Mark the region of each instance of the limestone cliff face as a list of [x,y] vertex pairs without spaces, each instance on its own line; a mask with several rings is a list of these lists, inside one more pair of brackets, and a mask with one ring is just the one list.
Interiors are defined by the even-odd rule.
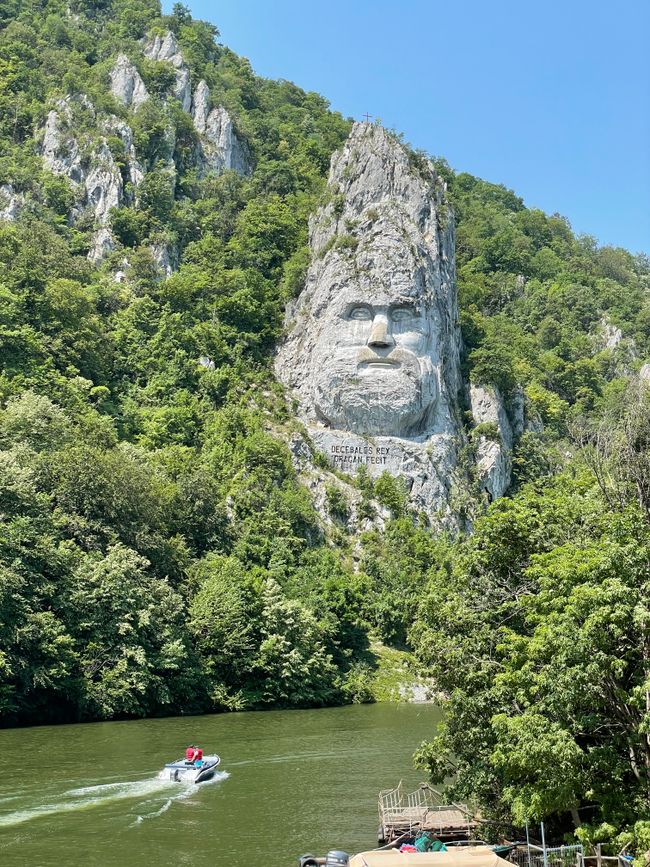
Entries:
[[[333,468],[354,476],[361,465],[374,477],[386,471],[404,481],[413,511],[424,511],[435,525],[450,527],[463,525],[459,504],[471,473],[461,457],[467,442],[462,412],[470,402],[476,424],[491,422],[495,437],[478,437],[473,474],[490,498],[503,495],[510,481],[510,454],[515,434],[497,389],[479,389],[461,381],[461,345],[455,276],[454,222],[443,184],[429,161],[417,159],[380,126],[357,123],[343,148],[333,156],[328,181],[328,200],[313,217],[310,227],[311,264],[302,293],[288,311],[288,336],[277,357],[277,374],[297,399],[300,415],[305,424],[312,450],[323,453]],[[304,474],[307,468],[304,448],[292,441],[293,456]]]
[[[71,223],[87,211],[92,211],[95,228],[92,243],[88,256],[91,261],[98,262],[115,246],[109,227],[110,211],[122,203],[124,191],[122,175],[104,135],[94,144],[79,138],[75,131],[75,111],[81,109],[95,118],[95,109],[85,96],[77,96],[59,100],[54,108],[48,113],[41,148],[44,164],[54,173],[68,178],[76,195],[76,202],[69,216]],[[133,148],[131,131],[126,124],[121,124],[117,118],[109,118],[104,127],[108,131],[121,132],[125,142],[130,144],[133,162],[129,164],[129,170],[136,178],[139,171]]]
[[[476,459],[477,473],[482,489],[487,492],[491,500],[502,495],[509,485],[512,464],[511,453],[514,442],[513,428],[505,408],[502,396],[495,386],[488,388],[471,384],[470,389],[470,398],[472,415],[477,426]],[[481,426],[490,430],[488,434],[480,432]]]
[[202,171],[214,171],[233,170],[243,175],[249,174],[251,168],[248,150],[239,140],[235,133],[232,120],[223,105],[211,108],[210,91],[205,81],[201,80],[195,90],[192,101],[192,115],[195,127],[201,136],[199,158]]
[[15,191],[12,184],[5,183],[0,185],[0,220],[9,221],[14,221],[19,216],[23,209],[25,204],[25,199],[23,195]]
[[190,72],[179,49],[176,38],[172,32],[167,32],[164,36],[156,35],[149,40],[145,46],[144,53],[147,58],[157,61],[168,62],[174,67],[176,80],[173,92],[174,97],[179,100],[184,110],[189,112],[191,107],[191,79]]
[[149,97],[146,87],[137,69],[124,54],[119,54],[113,68],[110,73],[111,92],[116,99],[127,107],[132,107],[136,109],[146,101]]

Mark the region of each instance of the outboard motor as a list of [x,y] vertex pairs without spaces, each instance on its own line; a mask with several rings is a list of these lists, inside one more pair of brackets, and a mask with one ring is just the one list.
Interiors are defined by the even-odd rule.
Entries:
[[332,850],[327,853],[325,861],[325,867],[348,867],[349,861],[349,854],[340,850]]
[[319,867],[319,863],[322,864],[323,858],[319,859],[315,856],[310,853],[299,857],[299,867]]

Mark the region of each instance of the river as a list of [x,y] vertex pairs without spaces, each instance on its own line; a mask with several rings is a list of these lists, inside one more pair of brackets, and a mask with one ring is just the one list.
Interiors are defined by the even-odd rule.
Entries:
[[[303,852],[325,853],[331,847],[353,852],[376,845],[378,791],[404,781],[405,787],[415,788],[423,776],[412,769],[412,754],[422,740],[433,737],[441,712],[433,705],[378,704],[318,710],[278,711],[0,730],[0,866],[11,867],[175,867],[180,864],[195,867],[288,867]],[[221,772],[213,782],[189,786],[157,778],[165,762],[180,756],[190,741],[222,756]]]

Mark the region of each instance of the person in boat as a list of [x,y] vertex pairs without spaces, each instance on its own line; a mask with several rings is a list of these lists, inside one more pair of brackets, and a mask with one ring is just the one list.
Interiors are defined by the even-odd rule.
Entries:
[[187,747],[185,755],[186,755],[186,762],[200,768],[203,763],[203,752],[201,748],[195,745],[191,745]]

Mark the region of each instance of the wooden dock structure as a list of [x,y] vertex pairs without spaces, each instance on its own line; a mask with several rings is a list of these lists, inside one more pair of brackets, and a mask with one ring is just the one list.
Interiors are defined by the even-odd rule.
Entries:
[[415,834],[420,831],[427,831],[442,841],[461,840],[470,840],[478,823],[466,806],[457,804],[445,805],[438,802],[440,794],[427,784],[423,784],[413,793],[404,793],[401,781],[396,788],[379,792],[379,826],[378,839],[380,846],[388,843],[405,834]]

